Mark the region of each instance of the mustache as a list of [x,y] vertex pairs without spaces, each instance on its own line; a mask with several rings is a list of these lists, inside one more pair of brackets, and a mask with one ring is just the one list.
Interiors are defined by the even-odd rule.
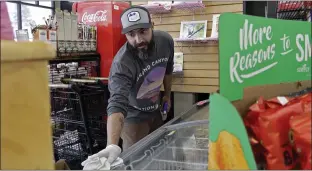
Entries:
[[135,48],[137,48],[143,46],[148,46],[148,43],[147,42],[144,42],[140,43],[136,45],[135,44]]

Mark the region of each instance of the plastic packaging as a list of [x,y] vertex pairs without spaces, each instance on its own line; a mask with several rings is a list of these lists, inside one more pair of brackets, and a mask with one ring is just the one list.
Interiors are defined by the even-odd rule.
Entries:
[[255,157],[258,162],[264,155],[266,159],[267,169],[277,169],[286,170],[295,168],[297,162],[296,153],[291,145],[289,141],[288,134],[290,129],[289,120],[292,117],[301,115],[307,112],[311,113],[311,101],[312,93],[309,93],[296,98],[282,97],[276,97],[269,100],[265,100],[260,97],[256,104],[252,105],[248,114],[244,119],[245,124],[247,128],[251,141],[250,141],[252,146]]
[[289,122],[290,124],[291,130],[289,135],[290,141],[294,148],[299,158],[301,169],[306,170],[310,170],[312,169],[312,165],[311,160],[312,160],[311,151],[311,144],[312,146],[311,139],[311,113],[306,113],[304,114],[292,117]]

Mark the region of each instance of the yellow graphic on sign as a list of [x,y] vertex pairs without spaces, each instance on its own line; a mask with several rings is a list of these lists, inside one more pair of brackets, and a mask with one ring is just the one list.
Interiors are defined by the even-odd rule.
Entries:
[[208,164],[209,170],[234,170],[238,169],[245,170],[249,170],[249,168],[246,159],[245,159],[243,150],[240,142],[238,138],[226,131],[221,131],[223,132],[220,132],[219,136],[216,142],[209,141],[209,153]]

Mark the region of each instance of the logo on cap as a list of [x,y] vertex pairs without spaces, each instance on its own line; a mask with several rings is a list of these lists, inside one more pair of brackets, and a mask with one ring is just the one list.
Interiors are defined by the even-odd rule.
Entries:
[[127,15],[129,22],[135,22],[141,19],[140,14],[140,13],[136,11],[132,11],[134,12],[131,12]]

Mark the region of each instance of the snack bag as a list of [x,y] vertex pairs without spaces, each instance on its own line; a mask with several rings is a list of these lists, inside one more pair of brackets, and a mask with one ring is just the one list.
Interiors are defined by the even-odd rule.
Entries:
[[312,146],[311,139],[311,112],[296,116],[290,118],[290,121],[289,121],[291,129],[289,138],[291,143],[294,147],[296,152],[297,152],[299,158],[301,169],[306,170],[310,170],[312,169],[312,165],[311,160],[312,160],[311,151],[311,144]]
[[249,107],[250,111],[249,112],[243,120],[248,134],[253,153],[255,157],[255,159],[258,164],[265,165],[267,152],[266,150],[260,142],[260,126],[258,121],[260,115],[270,109],[275,109],[280,108],[291,100],[293,100],[291,98],[283,97],[276,97],[269,100],[264,100],[264,98],[260,97],[256,103]]
[[307,94],[306,94],[299,97],[298,100],[300,100],[303,106],[303,108],[304,112],[309,113],[311,113],[312,109],[311,110],[312,106],[311,108],[312,104],[311,106],[312,98],[312,92]]
[[259,141],[252,137],[249,137],[250,144],[252,149],[253,155],[254,153],[255,160],[257,164],[258,169],[261,170],[266,170],[266,157],[265,157],[267,153],[266,149],[265,149]]
[[259,118],[260,140],[267,151],[268,152],[266,156],[268,169],[271,170],[287,170],[292,169],[296,166],[297,160],[295,154],[291,145],[289,142],[288,133],[290,129],[289,120],[292,116],[297,116],[304,112],[304,108],[302,104],[301,100],[296,98],[287,103],[284,107],[274,108],[275,109],[270,109],[260,115]]
[[247,128],[248,134],[250,137],[250,141],[257,163],[262,161],[264,155],[267,162],[268,169],[291,169],[295,167],[296,163],[296,154],[293,149],[288,140],[289,123],[289,119],[291,116],[298,115],[304,112],[311,112],[311,101],[312,93],[308,94],[294,98],[279,96],[268,100],[264,100],[261,96],[255,104],[250,107],[250,111],[244,119],[244,122]]
[[260,135],[259,127],[259,123],[258,121],[260,114],[265,112],[270,109],[275,109],[280,108],[287,104],[289,102],[295,99],[293,98],[284,97],[280,96],[282,97],[276,97],[269,100],[264,100],[263,97],[260,97],[258,101],[249,108],[250,110],[250,111],[246,116],[244,119],[244,123],[246,127],[251,129],[252,130],[255,137],[253,138],[258,139],[259,139],[259,133]]

